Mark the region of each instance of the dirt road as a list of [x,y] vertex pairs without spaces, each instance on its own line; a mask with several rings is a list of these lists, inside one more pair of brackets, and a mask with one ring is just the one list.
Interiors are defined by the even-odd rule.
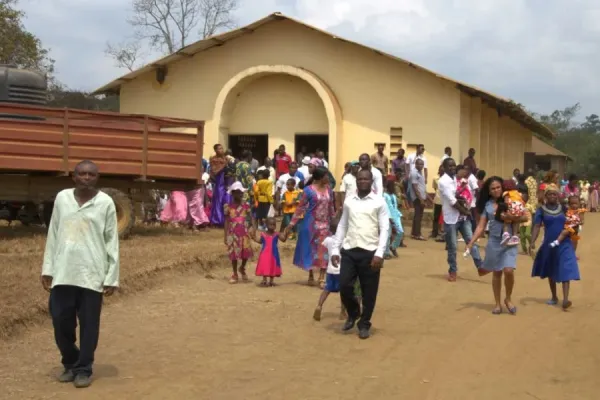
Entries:
[[[284,260],[284,276],[276,288],[260,288],[253,284],[228,285],[224,269],[213,273],[215,280],[193,274],[164,280],[155,289],[114,302],[104,310],[100,343],[97,353],[94,385],[85,391],[85,399],[285,399],[347,399],[486,400],[505,399],[544,400],[597,399],[600,395],[600,318],[600,272],[595,267],[599,254],[600,216],[590,214],[580,247],[582,281],[572,286],[573,308],[567,312],[544,304],[548,297],[546,282],[529,278],[531,259],[520,255],[514,302],[519,308],[517,316],[491,314],[492,300],[490,277],[479,278],[470,262],[460,259],[460,278],[455,284],[444,281],[446,266],[443,244],[409,242],[400,259],[385,264],[371,340],[360,341],[355,334],[341,334],[338,299],[330,296],[322,322],[310,319],[320,291],[303,285],[306,275],[290,266],[290,259]],[[76,388],[55,382],[54,377],[60,370],[49,321],[18,339],[0,344],[0,399],[72,399]]]

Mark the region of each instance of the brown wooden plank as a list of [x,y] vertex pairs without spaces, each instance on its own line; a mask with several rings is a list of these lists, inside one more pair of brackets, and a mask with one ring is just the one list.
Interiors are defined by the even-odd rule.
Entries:
[[141,151],[137,151],[128,149],[123,149],[111,147],[85,147],[72,145],[69,149],[71,158],[77,158],[81,161],[83,159],[88,159],[93,161],[98,160],[113,160],[116,162],[122,161],[139,162],[141,167],[142,156]]
[[48,171],[46,172],[60,171],[62,164],[62,157],[58,158],[26,157],[19,157],[0,154],[0,169],[6,170],[23,171]]
[[28,129],[21,129],[1,126],[0,131],[0,140],[27,142],[33,142],[55,144],[62,144],[62,131],[40,131]]
[[63,153],[61,144],[45,144],[33,142],[23,143],[25,142],[16,142],[0,141],[1,146],[0,154],[15,156],[25,156],[56,157],[62,159]]

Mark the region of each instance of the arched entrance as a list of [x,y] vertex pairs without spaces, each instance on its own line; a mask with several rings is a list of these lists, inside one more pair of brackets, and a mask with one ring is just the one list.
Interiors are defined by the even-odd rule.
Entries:
[[336,173],[341,171],[342,166],[338,165],[338,155],[341,150],[342,120],[341,109],[331,90],[327,87],[325,83],[314,74],[304,69],[287,65],[260,65],[242,71],[230,79],[222,88],[217,98],[213,116],[213,120],[218,130],[218,136],[217,140],[221,143],[227,143],[230,132],[231,121],[237,98],[247,86],[256,80],[269,75],[282,74],[298,78],[310,85],[321,100],[327,117],[329,158],[330,168]]

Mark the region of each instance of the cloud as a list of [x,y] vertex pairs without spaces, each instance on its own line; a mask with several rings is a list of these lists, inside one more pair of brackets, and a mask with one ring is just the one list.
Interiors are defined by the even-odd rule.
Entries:
[[[366,44],[409,60],[440,73],[515,100],[538,112],[548,112],[578,102],[582,103],[582,113],[600,112],[600,83],[596,71],[600,61],[596,46],[600,41],[600,3],[596,0],[574,0],[567,3],[561,0],[327,0],[241,0],[237,15],[240,24],[247,24],[272,12],[279,11],[348,39]],[[130,6],[129,0],[20,0],[28,15],[26,26],[41,38],[44,44],[51,48],[60,80],[74,88],[93,89],[123,74],[103,53],[106,41],[118,42],[132,34],[126,22]]]

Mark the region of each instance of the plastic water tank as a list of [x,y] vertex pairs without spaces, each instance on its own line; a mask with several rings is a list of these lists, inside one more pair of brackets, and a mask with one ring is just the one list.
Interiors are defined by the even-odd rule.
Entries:
[[8,65],[0,64],[0,103],[5,102],[35,105],[45,105],[47,101],[47,81],[45,76],[39,73],[30,70],[20,69],[13,65]]

